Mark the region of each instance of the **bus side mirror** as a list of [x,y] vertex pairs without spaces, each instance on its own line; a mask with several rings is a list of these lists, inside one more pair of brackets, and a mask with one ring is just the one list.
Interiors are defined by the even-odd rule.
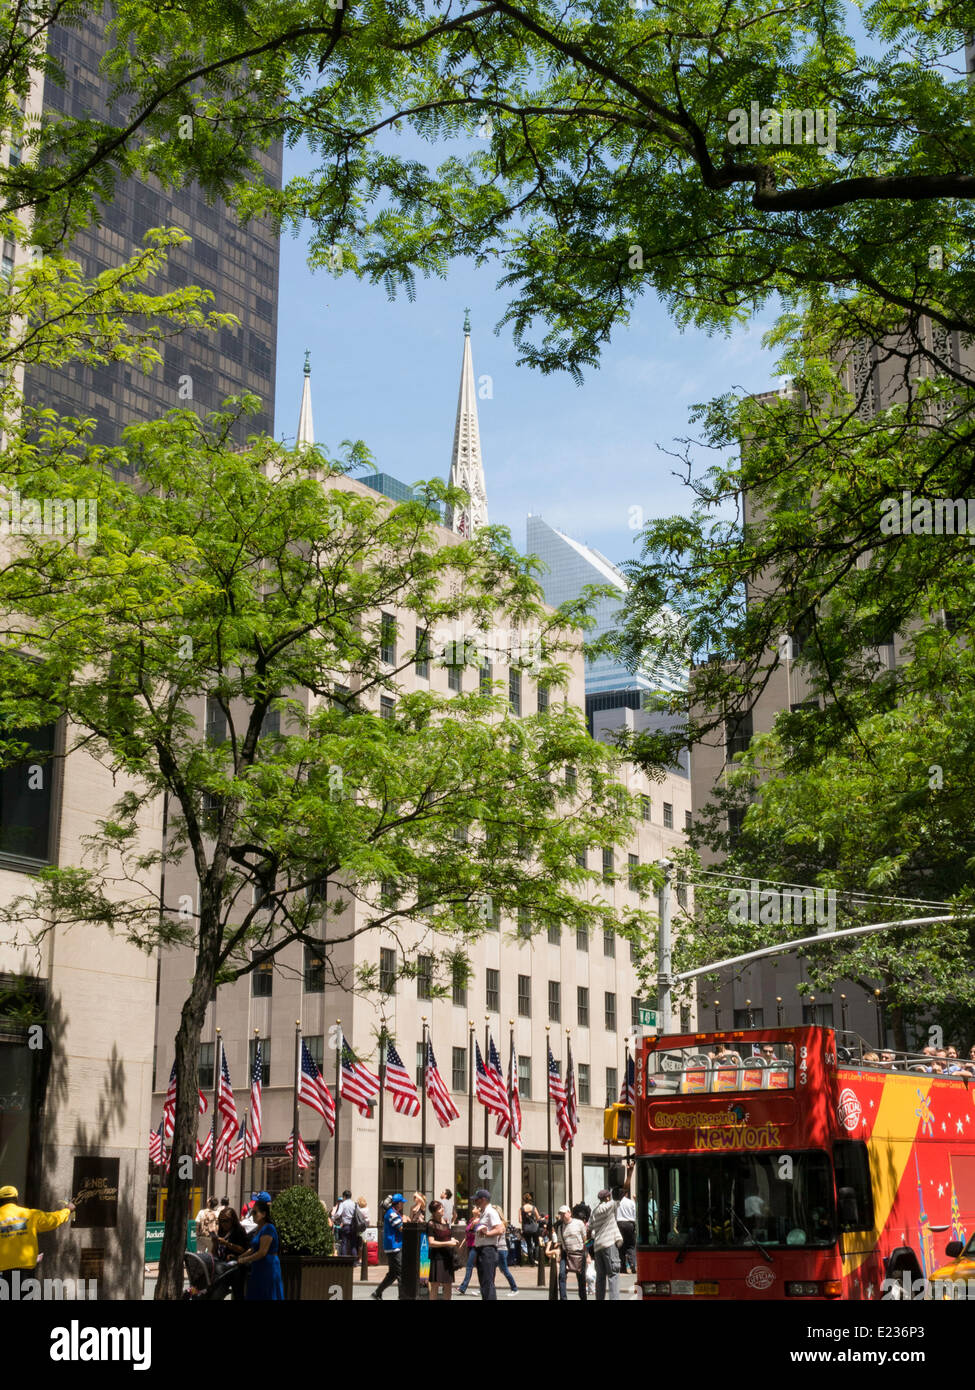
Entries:
[[841,1226],[847,1229],[858,1230],[860,1220],[857,1200],[853,1189],[849,1187],[843,1187],[838,1190],[838,1205],[839,1217]]
[[958,1259],[961,1255],[965,1244],[959,1240],[953,1240],[948,1243],[945,1248],[946,1257],[950,1259]]

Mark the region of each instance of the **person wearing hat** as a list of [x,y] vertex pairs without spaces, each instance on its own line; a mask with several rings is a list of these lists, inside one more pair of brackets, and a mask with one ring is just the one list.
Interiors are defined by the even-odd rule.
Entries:
[[13,1270],[34,1271],[38,1260],[38,1233],[54,1230],[68,1220],[76,1206],[69,1200],[60,1210],[48,1212],[22,1207],[17,1204],[18,1191],[15,1187],[7,1185],[0,1188],[0,1279]]
[[505,1228],[499,1213],[491,1204],[491,1193],[482,1187],[474,1195],[474,1203],[478,1218],[475,1227],[475,1252],[482,1300],[496,1300],[495,1279],[498,1263],[498,1251],[499,1241],[504,1239]]
[[392,1197],[383,1219],[383,1249],[388,1259],[388,1268],[386,1276],[370,1297],[380,1302],[386,1289],[400,1280],[402,1271],[402,1233],[404,1196],[400,1193],[395,1193]]
[[270,1194],[265,1191],[251,1193],[250,1201],[246,1204],[242,1210],[241,1224],[244,1230],[250,1234],[257,1229],[257,1222],[254,1217],[253,1210],[256,1203],[260,1201],[270,1204],[271,1200]]
[[573,1215],[572,1208],[563,1204],[558,1211],[558,1239],[561,1249],[558,1281],[560,1301],[567,1301],[567,1276],[570,1271],[576,1275],[580,1301],[587,1301],[586,1278],[586,1225],[581,1219]]
[[592,1212],[588,1227],[589,1235],[592,1239],[596,1278],[595,1295],[596,1301],[605,1301],[607,1281],[609,1286],[609,1301],[619,1301],[620,1250],[623,1244],[623,1237],[617,1222],[617,1206],[609,1189],[603,1189],[598,1194],[598,1203]]

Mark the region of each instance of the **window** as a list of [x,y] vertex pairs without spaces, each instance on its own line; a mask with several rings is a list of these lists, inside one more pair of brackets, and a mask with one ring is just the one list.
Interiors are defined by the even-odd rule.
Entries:
[[319,994],[324,992],[325,957],[324,952],[306,945],[304,949],[304,973],[303,988],[306,993]]
[[487,1011],[496,1013],[500,1011],[500,971],[488,968],[485,973],[486,984],[485,1007]]
[[651,799],[649,795],[641,794],[640,799],[642,820],[648,823],[651,819]]
[[509,701],[512,711],[516,715],[521,715],[521,673],[514,669],[509,669],[508,687]]
[[483,695],[488,695],[492,694],[493,671],[493,665],[490,660],[485,659],[479,669],[479,692]]
[[691,1031],[691,1010],[689,1005],[680,1005],[680,1032],[685,1034]]
[[215,1056],[215,1046],[214,1042],[200,1043],[198,1063],[198,1088],[204,1092],[212,1091],[214,1084]]
[[380,643],[380,660],[389,665],[396,665],[396,647],[397,625],[394,615],[382,611],[381,618]]
[[429,679],[429,635],[427,629],[417,627],[416,632],[416,641],[415,664],[417,677],[424,679]]
[[604,996],[604,1011],[605,1027],[607,1031],[615,1032],[617,1026],[616,997],[615,993],[606,992]]
[[388,995],[394,993],[395,989],[397,965],[395,948],[380,948],[379,984],[381,993]]
[[590,1081],[590,1065],[579,1063],[577,1069],[577,1079],[578,1099],[579,1105],[589,1105],[591,1088]]
[[632,937],[629,941],[629,959],[631,963],[635,963],[638,959],[638,950],[637,943]]
[[451,1051],[451,1089],[456,1092],[465,1092],[468,1087],[467,1069],[467,1047],[453,1047]]
[[833,1027],[833,1003],[803,1004],[803,1025],[818,1025],[824,1027]]
[[585,869],[587,868],[587,853],[584,848],[576,853],[576,863],[578,867]]
[[28,730],[3,728],[2,737],[29,745],[26,758],[0,769],[0,852],[37,861],[49,861],[51,852],[51,822],[54,803],[53,790],[55,766],[51,758],[54,748],[55,724]]
[[518,909],[517,926],[517,932],[518,936],[525,940],[529,939],[531,935],[531,914],[528,908],[522,907]]
[[321,1072],[323,1068],[324,1056],[324,1035],[304,1035],[303,1041],[307,1048],[310,1056]]
[[[836,1140],[833,1147],[837,1194],[839,1199],[838,1216],[841,1230],[846,1231],[874,1229],[874,1214],[868,1154],[866,1142],[858,1140]],[[856,1211],[848,1209],[855,1204]]]
[[568,765],[565,771],[565,784],[567,791],[572,792],[576,790],[578,778],[576,766]]
[[746,808],[740,807],[732,807],[727,811],[729,844],[735,844],[740,838],[746,813]]
[[221,744],[227,740],[227,716],[215,697],[207,697],[206,704],[206,725],[205,734],[207,743],[215,745]]
[[425,1061],[425,1048],[423,1042],[416,1043],[416,1062],[415,1083],[418,1090],[422,1092],[422,1088],[424,1083]]
[[615,933],[611,930],[603,930],[603,951],[604,957],[615,958],[616,950],[616,938]]
[[692,828],[692,812],[689,810],[685,810],[685,833],[689,833]]
[[726,761],[731,761],[735,755],[746,751],[753,735],[752,712],[748,711],[742,715],[725,720]]
[[452,995],[454,1005],[467,1007],[467,969],[465,964],[459,961],[454,961],[452,968]]
[[272,737],[280,734],[281,722],[281,715],[279,710],[275,709],[271,709],[266,712],[263,718],[261,728],[261,736],[266,737]]
[[602,876],[604,882],[611,882],[614,869],[614,851],[611,849],[603,849],[602,854]]
[[390,697],[382,696],[380,699],[380,717],[385,720],[392,721],[395,717],[395,700]]
[[616,1068],[606,1068],[605,1074],[606,1084],[606,1102],[607,1106],[611,1105],[617,1102],[618,1098],[618,1074]]
[[629,890],[634,892],[638,890],[636,877],[634,872],[639,866],[639,859],[638,855],[632,853],[628,855],[628,884]]
[[589,991],[588,987],[580,987],[577,987],[577,1022],[579,1027],[589,1027]]
[[272,996],[273,982],[273,957],[258,962],[251,974],[252,984],[252,997],[259,998],[267,998]]
[[453,663],[448,665],[448,688],[452,691],[458,693],[462,691],[462,682],[463,670],[462,666]]
[[271,1040],[269,1036],[264,1038],[252,1038],[249,1043],[249,1054],[248,1077],[252,1076],[254,1067],[256,1047],[259,1043],[261,1050],[261,1083],[266,1086],[270,1084],[270,1070]]
[[663,802],[663,822],[664,828],[673,829],[674,825],[673,807],[672,803]]
[[549,691],[547,685],[539,684],[537,687],[537,710],[540,714],[548,711],[549,705]]
[[586,927],[577,927],[576,934],[576,946],[578,950],[588,952],[589,946],[589,936]]
[[551,980],[548,983],[548,1017],[551,1022],[559,1022],[561,1010],[560,999],[560,982]]
[[398,904],[399,898],[398,886],[394,879],[383,879],[380,884],[379,901],[381,907],[388,909],[396,908]]
[[531,1057],[519,1055],[517,1060],[518,1064],[518,1076],[520,1099],[527,1100],[531,1099]]
[[654,1006],[648,1001],[639,999],[631,996],[631,1026],[636,1027],[640,1026],[639,1011],[642,1008],[651,1008]]
[[[749,1009],[733,1009],[733,1028],[740,1029],[753,1027],[758,1028],[764,1027],[764,1008],[753,1008]],[[752,1020],[749,1022],[749,1015]]]
[[550,944],[560,945],[561,939],[561,928],[558,922],[554,922],[549,924],[547,931],[547,938]]
[[417,995],[418,999],[428,1000],[432,998],[433,968],[433,958],[428,955],[419,955],[418,960],[417,977]]
[[526,975],[517,975],[518,1014],[522,1017],[531,1017],[531,977]]
[[480,908],[481,918],[487,930],[496,931],[500,930],[500,912],[492,896],[486,895],[481,899]]

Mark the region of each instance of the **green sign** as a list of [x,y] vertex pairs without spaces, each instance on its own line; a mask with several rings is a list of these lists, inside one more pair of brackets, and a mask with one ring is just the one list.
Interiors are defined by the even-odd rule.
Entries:
[[640,1007],[638,1010],[638,1022],[640,1026],[652,1027],[656,1025],[657,1018],[656,1011],[646,1008]]

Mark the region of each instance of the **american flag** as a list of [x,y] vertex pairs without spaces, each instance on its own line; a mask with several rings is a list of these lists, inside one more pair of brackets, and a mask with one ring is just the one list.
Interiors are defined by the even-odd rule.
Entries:
[[559,1073],[557,1064],[553,1056],[549,1044],[548,1051],[548,1069],[549,1081],[548,1094],[558,1107],[564,1107],[566,1102],[566,1087]]
[[224,1130],[231,1126],[235,1131],[238,1124],[238,1117],[225,1049],[221,1048],[221,1064],[217,1102],[218,1113],[223,1116],[225,1121]]
[[507,1087],[509,1102],[509,1117],[498,1116],[496,1131],[497,1135],[506,1136],[510,1133],[512,1145],[518,1149],[522,1148],[521,1133],[522,1120],[518,1084],[517,1060],[514,1047],[512,1047],[510,1056]]
[[[567,1099],[559,1118],[560,1139],[563,1148],[572,1143],[579,1127],[574,1063],[571,1051],[571,1044],[567,1044],[566,1087]],[[567,1140],[562,1141],[563,1129],[563,1112],[564,1114],[564,1128],[567,1135]]]
[[[167,1142],[172,1140],[174,1132],[174,1126],[176,1102],[176,1063],[174,1059],[165,1100],[163,1114],[164,1136]],[[202,1091],[198,1090],[199,1104],[199,1114],[207,1113],[208,1102]]]
[[256,1154],[262,1135],[262,1086],[263,1068],[261,1044],[258,1040],[255,1044],[254,1063],[252,1069],[250,1101],[250,1115],[247,1134],[245,1140],[245,1157]]
[[384,1083],[385,1088],[393,1097],[394,1109],[399,1113],[414,1117],[420,1113],[421,1105],[415,1084],[391,1041],[387,1040],[387,1050]]
[[246,1145],[247,1119],[246,1113],[241,1122],[237,1136],[230,1149],[230,1171],[234,1172],[245,1157]]
[[380,1093],[379,1078],[357,1060],[343,1037],[341,1051],[340,1095],[352,1101],[364,1116],[369,1117],[370,1109],[369,1102]]
[[301,1049],[301,1066],[299,1086],[299,1100],[315,1110],[325,1121],[331,1135],[334,1135],[336,1114],[334,1099],[303,1039]]
[[[312,1159],[310,1152],[301,1137],[299,1132],[297,1137],[298,1149],[298,1161],[297,1165],[299,1169],[303,1169],[307,1168],[311,1165]],[[286,1145],[286,1150],[289,1155],[293,1154],[295,1133],[293,1130]]]
[[434,1112],[441,1127],[447,1127],[453,1119],[459,1119],[460,1115],[438,1070],[432,1048],[432,1045],[428,1037],[426,1060],[426,1090],[433,1107]]
[[507,1095],[501,1075],[493,1069],[485,1066],[477,1041],[475,1039],[475,1089],[478,1100],[489,1110],[507,1119],[510,1115]]
[[625,1105],[634,1106],[636,1097],[635,1088],[635,1059],[628,1055],[625,1068],[623,1081],[620,1088],[619,1103]]
[[149,1143],[149,1152],[150,1162],[157,1167],[162,1165],[164,1152],[163,1133],[163,1121],[161,1120],[158,1129],[150,1132]]
[[213,1134],[211,1128],[202,1144],[199,1139],[196,1140],[195,1151],[195,1161],[201,1164],[205,1164],[209,1163],[211,1157],[213,1144]]

